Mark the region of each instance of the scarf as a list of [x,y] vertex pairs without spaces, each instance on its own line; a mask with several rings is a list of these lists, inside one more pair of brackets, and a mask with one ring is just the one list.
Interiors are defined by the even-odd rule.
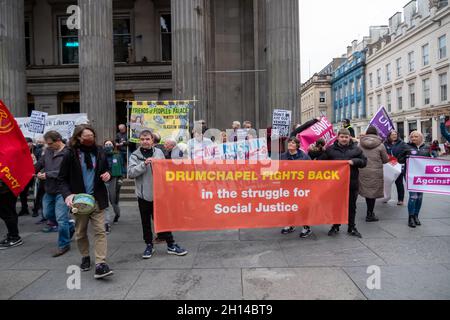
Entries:
[[152,158],[154,154],[154,148],[146,149],[141,148],[140,150],[145,159]]
[[87,169],[90,170],[94,169],[94,166],[92,160],[92,156],[90,155],[94,155],[97,159],[98,157],[98,150],[96,145],[90,146],[88,146],[80,145],[80,151],[84,153],[84,159]]

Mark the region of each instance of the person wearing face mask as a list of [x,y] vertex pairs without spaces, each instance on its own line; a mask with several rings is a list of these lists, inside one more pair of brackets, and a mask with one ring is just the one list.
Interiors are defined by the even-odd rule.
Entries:
[[79,250],[82,256],[82,261],[80,267],[81,271],[89,271],[91,268],[91,262],[89,252],[88,225],[90,221],[93,227],[95,242],[95,279],[100,279],[112,275],[113,272],[106,263],[107,249],[107,241],[105,227],[105,218],[104,211],[108,206],[108,193],[105,184],[111,179],[111,175],[108,170],[108,165],[104,149],[96,146],[96,135],[94,129],[87,125],[82,125],[77,127],[71,139],[69,151],[65,156],[62,162],[58,178],[58,183],[59,189],[65,200],[67,206],[72,207],[75,195],[80,194],[88,194],[94,197],[96,202],[95,211],[89,215],[85,214],[75,214],[76,226],[76,237]]
[[[406,144],[404,149],[399,156],[398,160],[400,164],[405,164],[405,172],[407,172],[407,159],[412,156],[431,157],[430,147],[424,143],[424,138],[423,134],[417,131],[415,131],[410,134],[410,143]],[[415,228],[422,225],[421,221],[419,220],[419,216],[423,201],[423,193],[411,192],[409,194],[408,211],[409,215],[408,220],[408,226],[411,228]]]
[[63,144],[61,135],[55,131],[49,131],[43,136],[48,146],[44,154],[35,166],[35,168],[39,181],[45,182],[44,187],[45,193],[43,197],[43,212],[44,216],[47,220],[56,222],[58,226],[58,249],[53,256],[55,258],[63,255],[70,250],[70,244],[75,228],[73,222],[70,221],[70,216],[69,209],[66,204],[63,197],[59,191],[57,177],[58,177],[62,161],[64,157],[68,152],[68,148]]
[[[154,207],[153,188],[153,180],[152,159],[165,159],[164,153],[160,149],[156,148],[152,132],[145,130],[140,133],[140,148],[131,155],[128,168],[128,174],[131,179],[135,179],[136,190],[143,231],[143,238],[146,244],[146,248],[142,257],[144,259],[150,259],[153,255],[155,251],[153,244],[152,224]],[[167,241],[167,253],[172,255],[185,256],[188,252],[176,244],[171,232],[157,234],[157,239]]]
[[[116,224],[118,223],[120,216],[120,209],[119,204],[120,194],[120,190],[123,182],[122,179],[123,158],[115,146],[113,141],[107,140],[104,144],[104,148],[108,163],[108,167],[111,173],[111,180],[108,182],[106,184],[108,190],[109,200],[113,208],[115,216],[114,217],[113,223]],[[111,231],[111,221],[109,212],[108,208],[105,215],[106,217],[105,230],[108,235]]]

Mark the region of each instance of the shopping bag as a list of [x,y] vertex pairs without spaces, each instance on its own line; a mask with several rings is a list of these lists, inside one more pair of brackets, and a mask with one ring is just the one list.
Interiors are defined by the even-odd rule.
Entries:
[[401,174],[402,172],[402,165],[397,162],[396,160],[392,160],[392,161],[384,165],[383,169],[384,173],[384,197],[383,201],[388,202],[391,198],[392,190],[392,186]]

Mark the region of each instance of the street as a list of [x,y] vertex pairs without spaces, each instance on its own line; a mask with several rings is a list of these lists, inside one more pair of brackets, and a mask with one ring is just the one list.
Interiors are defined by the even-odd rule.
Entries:
[[[425,195],[421,218],[423,225],[415,229],[407,228],[407,207],[398,208],[393,200],[388,205],[377,201],[376,212],[381,222],[368,224],[364,221],[366,206],[361,197],[358,203],[357,225],[364,239],[351,238],[346,233],[346,226],[342,227],[339,235],[335,239],[327,236],[329,226],[313,227],[314,235],[305,241],[298,237],[300,230],[288,236],[281,235],[280,229],[258,230],[239,230],[186,233],[175,233],[175,240],[190,252],[185,258],[166,255],[165,244],[156,244],[156,252],[152,259],[144,261],[140,258],[145,246],[141,239],[142,234],[137,205],[127,202],[122,208],[122,218],[108,237],[108,262],[115,272],[114,276],[102,281],[94,280],[93,271],[81,274],[80,289],[69,290],[67,284],[70,274],[66,273],[68,266],[80,264],[81,259],[74,241],[70,253],[58,258],[50,257],[56,247],[57,233],[47,234],[40,232],[41,226],[35,225],[36,219],[28,217],[19,217],[19,227],[25,243],[21,247],[0,251],[0,299],[28,300],[53,299],[99,300],[108,299],[242,300],[283,299],[287,300],[308,299],[375,299],[450,299],[450,196]],[[374,273],[367,273],[369,265],[380,267],[380,287],[372,290],[367,287],[367,280]],[[5,226],[0,223],[0,234],[6,234]]]

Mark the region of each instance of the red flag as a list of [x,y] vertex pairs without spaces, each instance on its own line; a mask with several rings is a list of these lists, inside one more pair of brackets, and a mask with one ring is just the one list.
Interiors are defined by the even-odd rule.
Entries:
[[0,99],[0,179],[3,180],[13,193],[17,196],[21,193],[32,178],[35,172],[32,157],[26,141],[15,119]]

